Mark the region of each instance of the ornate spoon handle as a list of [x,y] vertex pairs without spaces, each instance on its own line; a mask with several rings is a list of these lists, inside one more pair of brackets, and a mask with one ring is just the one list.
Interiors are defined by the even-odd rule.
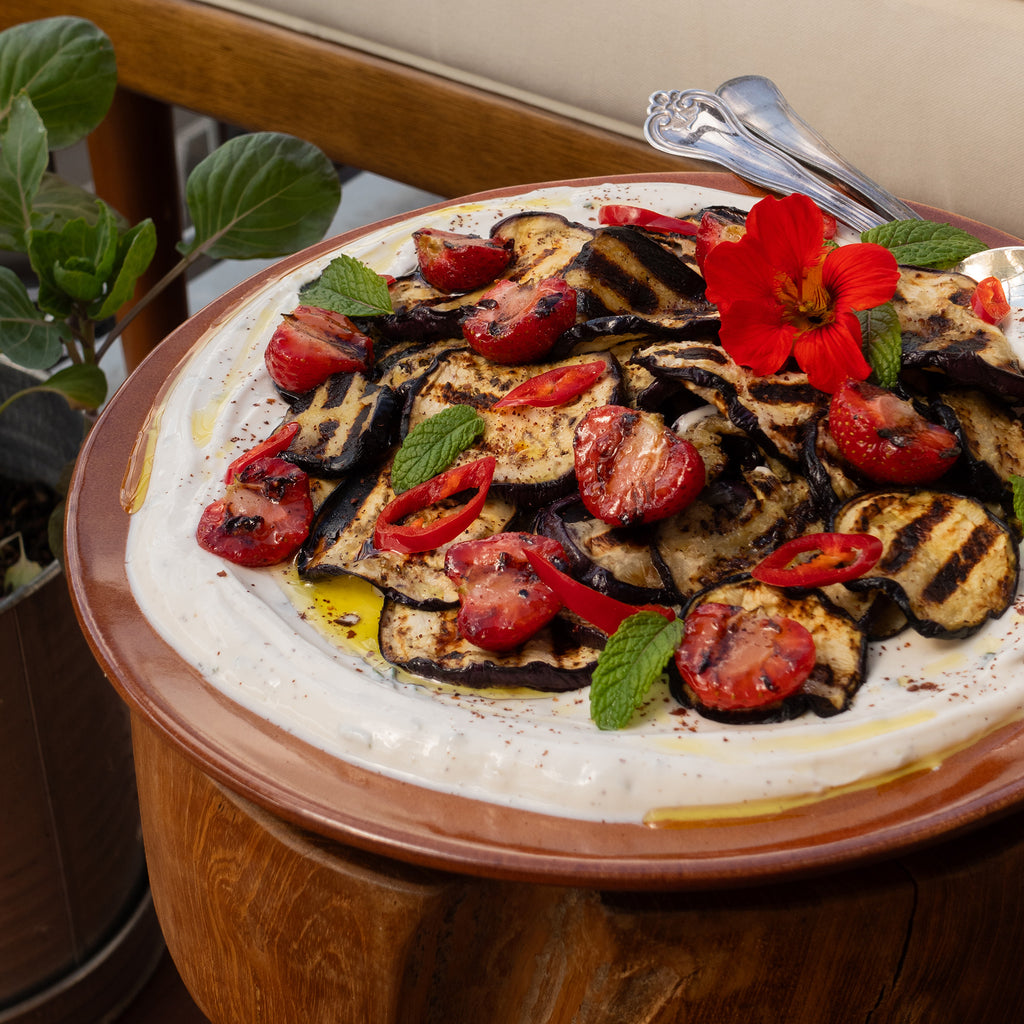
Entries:
[[795,113],[777,86],[766,77],[750,75],[734,78],[719,86],[717,93],[727,104],[737,119],[748,129],[764,141],[855,191],[876,208],[896,219],[919,219],[921,215],[851,164],[836,151],[830,143]]
[[715,94],[698,90],[672,91],[652,94],[644,127],[645,137],[655,148],[673,154],[711,161],[725,167],[746,180],[767,189],[787,194],[797,192],[807,195],[823,209],[856,230],[865,230],[889,220],[840,192],[784,153],[762,142],[744,128],[725,103]]

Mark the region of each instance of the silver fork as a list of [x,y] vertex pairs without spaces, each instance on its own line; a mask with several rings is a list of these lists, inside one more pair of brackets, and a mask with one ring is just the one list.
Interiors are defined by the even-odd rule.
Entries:
[[[890,212],[882,213],[838,190],[826,180],[783,150],[753,134],[728,103],[716,94],[700,90],[675,90],[655,93],[651,96],[644,128],[645,137],[652,146],[666,152],[714,162],[752,183],[770,190],[787,194],[797,192],[805,193],[824,210],[856,230],[865,230],[893,219],[901,219]],[[879,186],[875,186],[878,195],[886,191]],[[918,217],[912,210],[909,216]]]

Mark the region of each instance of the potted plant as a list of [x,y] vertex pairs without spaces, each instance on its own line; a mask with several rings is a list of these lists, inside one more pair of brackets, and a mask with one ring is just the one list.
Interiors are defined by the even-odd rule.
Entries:
[[[201,257],[239,259],[284,256],[322,239],[341,199],[338,172],[315,146],[279,133],[254,133],[231,139],[196,166],[185,187],[194,236],[177,244],[181,262],[157,287],[135,302],[136,284],[154,257],[157,233],[151,220],[132,225],[90,192],[60,179],[48,169],[52,152],[83,140],[102,121],[114,97],[117,75],[112,43],[95,25],[79,18],[60,17],[26,23],[0,32],[0,249],[16,254],[15,265],[0,264],[0,660],[0,758],[5,768],[0,800],[5,842],[0,845],[0,1017],[14,1022],[22,1005],[33,1020],[98,1020],[111,1010],[102,1001],[132,994],[106,977],[89,983],[90,976],[119,969],[140,979],[160,933],[142,911],[146,888],[126,710],[93,661],[74,617],[60,565],[63,481],[108,387],[101,360],[142,305]],[[149,946],[130,933],[133,925],[156,938]]]

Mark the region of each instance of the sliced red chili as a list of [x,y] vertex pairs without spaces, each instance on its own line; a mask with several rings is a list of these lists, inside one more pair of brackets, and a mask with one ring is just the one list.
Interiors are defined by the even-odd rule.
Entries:
[[622,204],[608,204],[599,208],[598,219],[601,224],[618,226],[633,225],[654,231],[692,235],[697,234],[697,225],[689,221],[665,215],[640,207]]
[[298,434],[300,427],[298,421],[292,421],[283,426],[268,437],[235,459],[229,466],[225,476],[225,483],[230,484],[236,476],[240,474],[245,467],[260,458],[276,456],[288,448],[294,438]]
[[[454,467],[396,496],[380,513],[375,527],[373,542],[376,549],[410,553],[431,550],[455,538],[477,518],[485,502],[495,469],[496,460],[489,456],[466,464]],[[469,501],[450,512],[439,516],[420,515],[439,502],[460,492],[475,489],[476,493]]]
[[503,408],[517,406],[550,407],[561,405],[583,393],[597,381],[607,368],[608,364],[604,359],[590,362],[557,367],[532,377],[514,388],[495,404],[492,408]]
[[979,282],[972,296],[972,308],[975,314],[987,323],[997,324],[1010,314],[1010,307],[1001,283],[997,277],[987,277]]
[[541,581],[553,591],[568,609],[609,635],[613,634],[625,619],[640,611],[655,611],[671,621],[675,618],[675,613],[671,608],[655,605],[635,606],[613,598],[581,583],[557,568],[553,563],[538,552],[526,549],[524,553],[531,566]]
[[883,551],[883,543],[878,537],[868,534],[855,534],[822,532],[803,535],[783,544],[751,569],[751,576],[763,583],[783,587],[816,587],[840,583],[860,577],[877,563]]

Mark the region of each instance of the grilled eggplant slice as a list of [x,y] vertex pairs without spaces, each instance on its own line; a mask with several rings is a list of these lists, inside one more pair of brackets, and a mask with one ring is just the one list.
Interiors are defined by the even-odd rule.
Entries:
[[656,554],[667,568],[678,593],[684,598],[747,569],[784,542],[816,526],[815,507],[805,480],[778,462],[735,473],[724,474],[706,486],[701,495],[683,511],[658,523],[655,532]]
[[690,604],[691,609],[701,603],[718,602],[797,621],[811,633],[816,647],[816,666],[799,692],[774,705],[749,712],[717,712],[703,707],[678,678],[672,685],[673,692],[681,702],[716,720],[740,723],[745,722],[781,721],[795,717],[809,709],[820,717],[829,717],[846,710],[865,678],[867,641],[863,632],[846,613],[832,604],[820,593],[813,591],[796,596],[745,577],[725,582],[696,596]]
[[681,341],[654,343],[635,354],[632,360],[648,369],[655,375],[681,381],[691,390],[718,408],[768,452],[798,462],[807,425],[827,412],[829,396],[811,387],[802,372],[784,371],[773,375],[759,376],[740,366],[720,347]]
[[933,408],[937,420],[957,436],[961,449],[961,458],[954,472],[965,484],[959,488],[986,501],[999,501],[1012,510],[1012,491],[1010,481],[1011,475],[1024,476],[1024,419],[1000,400],[978,389],[950,388],[939,395]]
[[[562,276],[584,246],[593,236],[593,230],[554,213],[525,212],[504,218],[492,227],[490,235],[510,244],[513,257],[504,272],[494,280],[506,278],[521,283],[536,282],[546,277]],[[426,341],[457,333],[462,318],[479,300],[493,282],[474,291],[454,296],[427,285],[417,272],[397,279],[389,288],[394,313],[380,319],[378,329],[382,337],[389,340],[407,338]]]
[[474,646],[459,635],[456,624],[457,610],[429,611],[386,601],[381,616],[378,636],[381,653],[389,662],[418,676],[473,688],[524,687],[545,692],[566,692],[588,685],[599,654],[598,648],[589,645],[568,621],[558,616],[546,627],[513,651],[501,653],[490,652]]
[[622,368],[627,400],[633,407],[654,411],[668,397],[683,388],[681,383],[653,373],[633,360],[634,355],[645,350],[648,345],[668,337],[675,339],[699,339],[707,343],[714,343],[721,323],[716,312],[653,318],[649,321],[632,315],[618,315],[598,318],[579,323],[565,333],[556,345],[558,352],[574,355],[606,351],[614,354]]
[[[609,354],[574,357],[555,364],[514,366],[497,365],[467,349],[449,352],[410,397],[404,418],[403,436],[427,418],[454,404],[471,405],[485,420],[484,436],[462,457],[467,460],[492,455],[498,460],[491,492],[508,495],[515,502],[539,506],[569,493],[575,486],[573,439],[577,424],[590,408],[621,402],[621,377],[617,361]],[[601,357],[608,363],[608,372],[578,398],[555,408],[512,407],[493,411],[494,403],[525,380],[552,367],[590,361]]]
[[648,316],[678,312],[682,310],[706,313],[713,308],[704,295],[704,280],[689,264],[654,240],[645,232],[627,226],[600,228],[585,245],[564,275],[567,282],[576,289],[580,312],[587,319],[627,312]]
[[838,506],[870,486],[861,478],[855,476],[843,459],[827,426],[827,416],[809,424],[801,454],[801,466],[818,506],[829,517]]
[[1005,335],[996,327],[981,320],[971,310],[971,298],[977,282],[965,275],[913,267],[902,267],[900,280],[893,301],[900,320],[903,338],[903,367],[942,373],[958,383],[975,386],[1010,399],[1024,399],[1024,374]]
[[990,618],[1002,616],[1016,595],[1019,571],[1017,546],[1008,527],[977,500],[965,496],[930,490],[914,492],[887,490],[860,495],[840,508],[831,527],[838,532],[867,532],[879,537],[885,546],[878,564],[863,576],[846,584],[852,590],[880,589],[898,604],[918,632],[927,637],[961,638],[972,635]]
[[303,396],[292,405],[288,418],[299,422],[301,429],[283,456],[313,476],[337,477],[370,460],[382,461],[397,436],[401,407],[395,392],[389,387],[373,383],[362,373],[335,374],[313,391]]
[[491,230],[490,237],[510,243],[514,256],[502,276],[520,283],[533,283],[552,276],[563,276],[584,246],[593,238],[594,230],[554,213],[526,212],[512,215],[496,223]]
[[367,580],[392,599],[421,607],[435,609],[455,605],[459,601],[456,589],[444,572],[444,555],[451,543],[488,536],[504,530],[515,514],[515,507],[499,498],[489,495],[480,516],[461,535],[435,550],[410,555],[375,549],[372,542],[374,528],[380,512],[394,496],[388,465],[383,471],[371,470],[345,478],[326,500],[316,516],[308,538],[297,556],[297,568],[302,577],[312,579],[341,575],[351,575]]
[[627,603],[640,604],[669,602],[673,595],[673,588],[664,568],[656,558],[647,531],[627,530],[611,526],[591,516],[575,494],[542,510],[535,520],[535,532],[559,540],[569,560],[569,573],[589,586]]

